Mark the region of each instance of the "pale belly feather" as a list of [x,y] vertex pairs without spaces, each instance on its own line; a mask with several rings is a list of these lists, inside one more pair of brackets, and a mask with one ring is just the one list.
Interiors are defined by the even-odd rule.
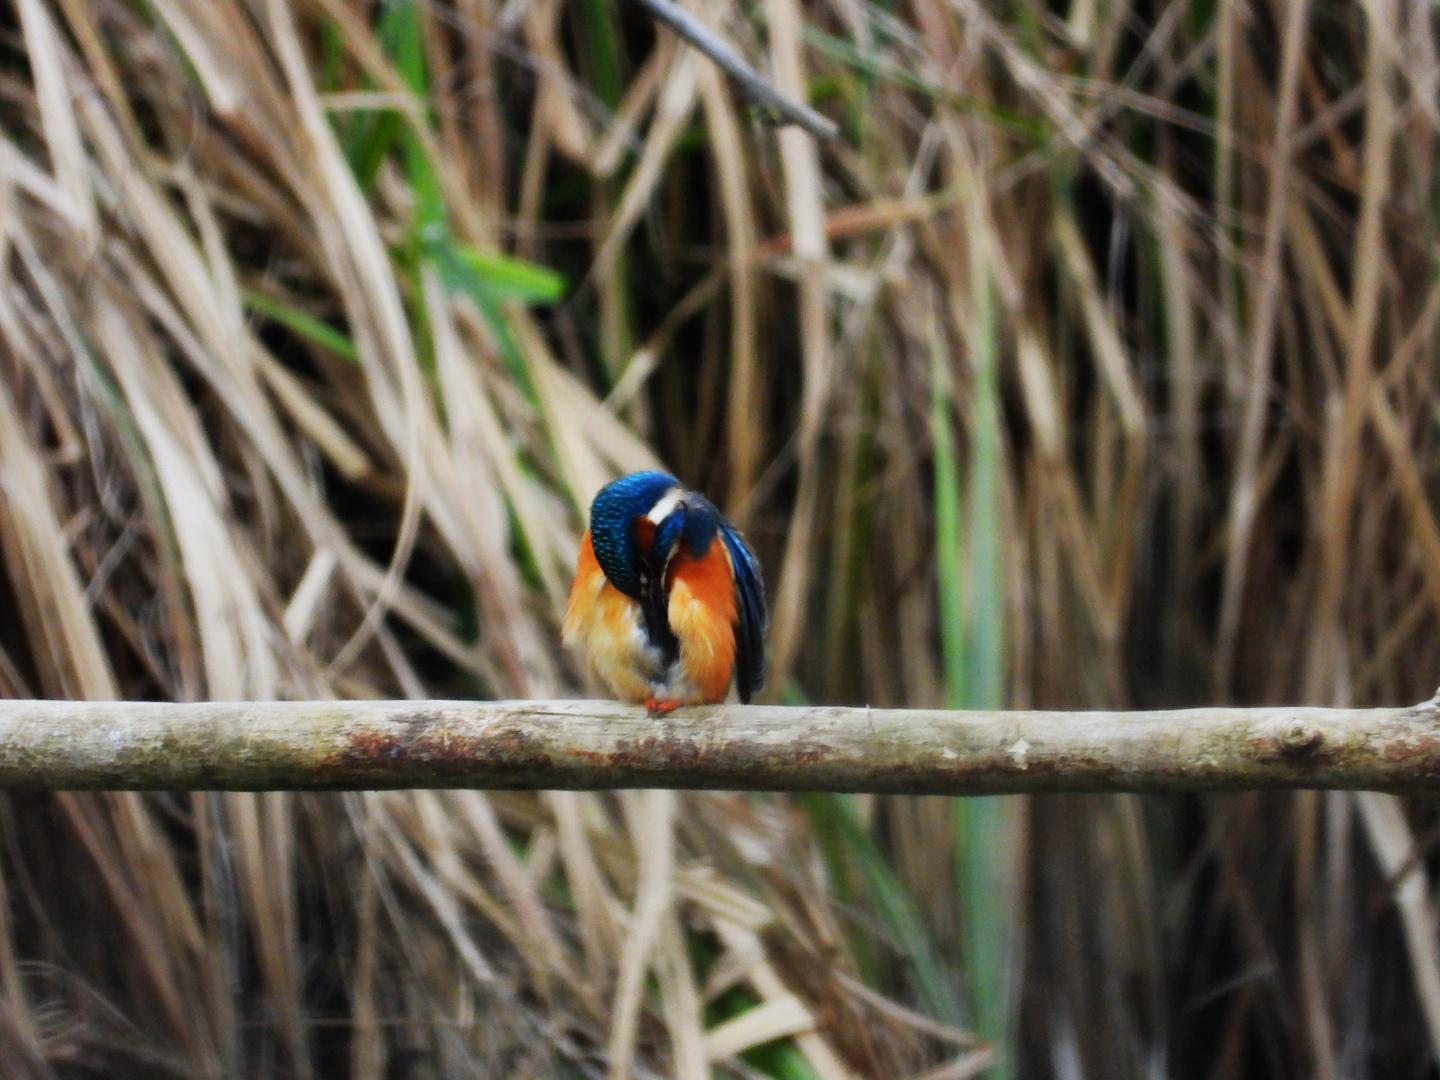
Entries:
[[613,587],[593,561],[578,572],[562,632],[563,644],[583,659],[596,678],[619,700],[641,704],[650,700],[693,704],[723,699],[729,683],[734,652],[733,632],[726,617],[717,617],[711,605],[704,603],[683,577],[674,581],[667,614],[679,643],[679,656],[667,665],[662,651],[649,641],[640,604]]

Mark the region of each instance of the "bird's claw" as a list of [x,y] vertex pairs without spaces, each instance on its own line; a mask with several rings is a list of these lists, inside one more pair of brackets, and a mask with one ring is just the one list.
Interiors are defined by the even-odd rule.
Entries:
[[681,706],[682,702],[678,700],[666,699],[647,698],[644,704],[649,715],[653,717],[665,716]]

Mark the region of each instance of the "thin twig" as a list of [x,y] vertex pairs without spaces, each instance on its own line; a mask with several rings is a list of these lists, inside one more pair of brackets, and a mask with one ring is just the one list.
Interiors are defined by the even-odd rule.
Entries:
[[638,0],[654,17],[709,58],[737,84],[746,99],[775,118],[775,123],[799,125],[823,142],[838,137],[838,125],[804,103],[790,100],[750,66],[735,48],[672,0]]
[[1152,791],[1317,788],[1420,792],[1440,787],[1440,704],[1384,709],[1267,708],[1126,712],[985,712],[815,707],[720,706],[687,708],[656,719],[637,707],[598,701],[346,701],[172,704],[0,700],[0,790],[134,789],[193,790],[444,788],[547,789],[687,788],[969,794],[1057,791]]

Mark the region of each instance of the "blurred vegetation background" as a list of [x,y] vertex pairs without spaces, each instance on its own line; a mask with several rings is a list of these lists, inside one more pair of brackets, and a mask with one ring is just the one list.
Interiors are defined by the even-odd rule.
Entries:
[[[1431,5],[1297,0],[685,0],[783,88],[841,123],[836,143],[762,125],[712,67],[622,0],[14,0],[0,18],[0,693],[156,699],[584,694],[556,631],[591,494],[617,473],[662,464],[725,505],[768,567],[774,699],[900,706],[1128,707],[1212,703],[1409,704],[1440,682],[1440,527],[1435,520],[1438,54]],[[1042,1078],[1435,1077],[1440,1031],[1433,807],[1337,793],[1008,800],[459,793],[12,796],[0,799],[0,1067],[6,1077],[515,1077]]]

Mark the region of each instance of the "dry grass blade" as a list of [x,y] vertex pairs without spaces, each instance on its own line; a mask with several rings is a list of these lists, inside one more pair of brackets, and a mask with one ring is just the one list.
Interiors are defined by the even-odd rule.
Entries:
[[270,999],[279,1013],[278,1021],[292,1071],[299,1077],[312,1076],[312,1064],[297,961],[296,923],[291,910],[293,891],[290,816],[290,797],[283,793],[250,794],[233,792],[228,799],[228,816],[234,830],[237,875],[257,936],[256,949]]
[[708,1080],[710,1075],[706,1036],[701,1027],[702,1006],[695,983],[681,927],[672,910],[666,919],[661,938],[657,974],[661,989],[662,1009],[667,1024],[677,1080]]
[[629,915],[626,937],[621,952],[608,1048],[610,1080],[622,1080],[632,1072],[644,979],[669,917],[672,902],[674,851],[673,823],[676,799],[674,792],[649,791],[630,794],[624,801],[629,830],[638,865],[634,900]]
[[[1326,472],[1321,512],[1327,532],[1321,551],[1320,585],[1315,604],[1318,631],[1311,652],[1312,673],[1332,664],[1340,629],[1337,624],[1347,560],[1343,534],[1348,531],[1359,468],[1358,444],[1368,412],[1368,401],[1374,369],[1373,352],[1384,274],[1382,209],[1390,186],[1395,109],[1389,85],[1392,56],[1386,42],[1392,38],[1388,13],[1375,8],[1368,38],[1366,77],[1367,95],[1366,126],[1360,214],[1355,241],[1354,264],[1356,271],[1351,307],[1353,323],[1348,334],[1339,430],[1340,447],[1330,460],[1335,466]],[[1315,692],[1325,694],[1323,684],[1316,682]],[[1316,673],[1311,680],[1323,680],[1326,676]]]
[[[803,607],[809,586],[809,566],[813,558],[812,533],[818,509],[818,464],[815,459],[829,398],[832,361],[825,278],[828,255],[818,153],[813,139],[793,127],[777,133],[785,188],[787,214],[793,250],[800,267],[799,325],[804,378],[797,437],[798,489],[773,609],[771,640],[771,694],[782,683],[794,661],[803,628]],[[771,59],[777,87],[783,94],[802,98],[805,82],[800,49],[800,16],[796,0],[769,0],[766,7],[770,29]]]
[[[754,263],[757,240],[754,209],[748,196],[749,181],[744,140],[731,96],[718,71],[705,66],[700,73],[700,90],[707,122],[713,140],[724,215],[730,279],[731,349],[727,406],[730,416],[738,418],[755,416],[761,403],[756,335],[757,275]],[[737,525],[746,526],[744,511],[754,482],[760,456],[756,426],[736,421],[727,427],[730,476],[726,505]]]
[[1440,1053],[1440,949],[1437,945],[1433,928],[1435,918],[1427,880],[1415,857],[1415,841],[1404,816],[1402,804],[1394,798],[1372,793],[1362,793],[1356,797],[1372,848],[1384,874],[1394,889],[1411,958],[1411,973],[1415,983],[1432,1046]]
[[639,159],[629,179],[595,257],[592,274],[596,276],[613,276],[615,257],[651,198],[662,175],[663,167],[696,104],[701,59],[690,50],[674,50],[667,75],[658,92],[654,117]]
[[35,85],[35,91],[57,184],[66,197],[65,209],[76,228],[77,238],[88,247],[98,239],[97,214],[93,191],[87,175],[88,167],[72,100],[55,26],[40,0],[21,0],[18,6]]
[[55,514],[47,471],[31,443],[7,389],[0,385],[0,490],[4,496],[0,535],[12,581],[16,581],[22,619],[43,647],[36,651],[40,660],[43,692],[57,696],[101,700],[118,697],[110,667],[73,563],[70,559],[64,530]]
[[710,1060],[721,1059],[786,1036],[813,1031],[815,1026],[814,1017],[801,1001],[791,995],[774,998],[705,1033],[705,1050]]
[[1298,87],[1310,9],[1308,0],[1294,0],[1287,8],[1273,158],[1269,163],[1270,170],[1259,299],[1248,342],[1249,361],[1236,478],[1232,486],[1225,583],[1214,681],[1217,692],[1227,692],[1240,616],[1239,606],[1244,592],[1250,537],[1257,511],[1256,475],[1259,467],[1264,416],[1271,391],[1272,350],[1281,281],[1284,228],[1289,204],[1292,169],[1291,141],[1298,108]]

